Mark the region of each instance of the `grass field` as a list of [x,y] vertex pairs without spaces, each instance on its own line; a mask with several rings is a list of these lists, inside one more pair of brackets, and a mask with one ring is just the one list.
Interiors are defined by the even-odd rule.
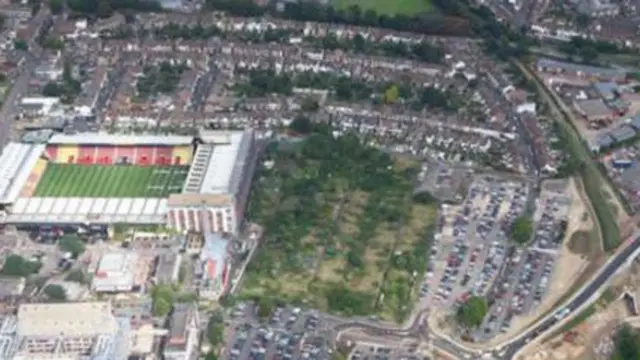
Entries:
[[[419,281],[414,274],[422,274],[426,272],[430,233],[436,222],[437,204],[424,204],[413,201],[411,175],[418,163],[411,159],[384,162],[385,156],[373,150],[362,151],[348,137],[337,139],[327,136],[325,147],[341,155],[346,161],[333,171],[333,175],[326,175],[326,170],[335,163],[329,157],[312,155],[300,156],[324,147],[313,144],[317,137],[299,143],[296,147],[280,145],[272,148],[266,156],[273,161],[273,168],[259,169],[249,207],[249,219],[262,225],[266,234],[256,254],[245,271],[242,286],[237,296],[244,299],[262,299],[269,297],[288,302],[299,303],[334,313],[351,316],[377,315],[383,319],[401,323],[410,313],[415,300]],[[362,169],[386,169],[374,174]],[[319,191],[308,191],[308,187],[316,187]]]
[[164,197],[171,193],[180,192],[188,171],[188,166],[154,167],[141,167],[125,165],[115,165],[109,166],[93,165],[60,164],[50,163],[38,183],[34,196],[43,197]]
[[339,9],[346,9],[354,5],[358,5],[363,12],[367,10],[374,10],[379,15],[388,15],[390,16],[398,14],[405,15],[414,15],[427,12],[432,9],[432,3],[428,0],[398,0],[394,1],[382,0],[332,0],[332,5]]

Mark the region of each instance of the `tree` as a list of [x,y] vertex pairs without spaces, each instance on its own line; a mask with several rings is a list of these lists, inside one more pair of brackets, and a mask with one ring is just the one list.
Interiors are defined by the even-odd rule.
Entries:
[[151,292],[152,302],[152,311],[154,316],[163,317],[169,314],[173,306],[173,304],[176,298],[176,294],[174,290],[170,285],[163,284],[159,284],[154,286]]
[[96,14],[98,17],[105,18],[111,17],[112,13],[113,15],[113,10],[111,5],[108,0],[100,0],[98,3],[98,8],[97,6]]
[[64,94],[64,90],[61,86],[54,82],[48,82],[42,89],[42,95],[49,97],[59,97],[63,95]]
[[9,255],[5,260],[5,262],[2,268],[2,274],[8,276],[14,276],[25,277],[38,272],[41,266],[39,262],[30,261],[18,255]]
[[519,244],[526,244],[531,238],[533,231],[533,224],[531,218],[526,216],[522,216],[515,219],[511,227],[511,240]]
[[231,294],[225,294],[218,301],[221,306],[225,308],[228,308],[233,307],[236,301],[235,297]]
[[461,305],[458,310],[457,315],[457,319],[460,324],[468,328],[474,328],[480,326],[484,318],[488,311],[488,305],[485,298],[477,296],[472,296],[468,301]]
[[413,195],[413,201],[418,203],[425,204],[430,204],[437,203],[438,199],[431,194],[431,193],[427,191],[423,191]]
[[305,97],[302,101],[300,106],[302,111],[309,112],[314,112],[318,111],[319,107],[319,104],[317,100],[312,97]]
[[224,325],[223,318],[219,312],[214,312],[210,317],[207,326],[207,339],[211,345],[215,347],[219,346],[222,342],[224,337]]
[[206,360],[218,360],[218,356],[212,351],[210,351],[206,354],[205,359]]
[[348,316],[363,316],[372,313],[375,296],[368,293],[351,289],[342,284],[336,284],[327,289],[325,294],[329,310],[341,313]]
[[42,38],[41,45],[45,48],[55,50],[62,50],[64,47],[64,43],[61,39],[54,36],[48,36],[43,39]]
[[51,12],[56,15],[62,13],[62,12],[64,8],[64,4],[63,0],[49,0],[48,4]]
[[388,104],[393,104],[397,101],[398,97],[398,88],[396,85],[392,85],[385,91],[384,96],[384,102]]
[[85,251],[85,245],[83,241],[76,236],[70,235],[64,235],[58,242],[58,246],[62,251],[71,253],[72,257],[76,258]]
[[633,331],[629,326],[624,326],[619,329],[614,338],[615,348],[611,358],[611,360],[623,360],[640,359],[640,337],[636,334]]
[[85,274],[82,270],[78,269],[70,271],[65,278],[66,281],[75,282],[82,284],[86,283],[87,282],[87,278]]
[[258,301],[258,306],[257,313],[260,318],[264,319],[270,316],[270,315],[274,310],[276,306],[276,304],[275,300],[269,297],[263,296]]
[[308,134],[312,132],[313,130],[313,125],[310,119],[304,116],[296,116],[296,118],[290,123],[289,128],[291,130],[297,133],[302,134]]
[[44,288],[44,293],[48,300],[56,302],[63,302],[67,300],[67,296],[66,291],[61,285],[54,284],[50,284],[52,285],[47,285],[45,289]]
[[173,305],[172,304],[168,299],[164,298],[155,298],[157,299],[153,299],[153,303],[152,310],[154,316],[161,317],[167,316],[171,310]]
[[19,40],[14,40],[14,47],[16,50],[20,50],[27,51],[29,48],[28,44],[25,40],[17,39]]

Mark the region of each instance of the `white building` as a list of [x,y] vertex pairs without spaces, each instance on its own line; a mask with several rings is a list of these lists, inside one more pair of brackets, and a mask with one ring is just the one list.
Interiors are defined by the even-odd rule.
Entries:
[[255,163],[254,134],[252,130],[231,132],[225,131],[202,131],[200,137],[204,143],[198,146],[181,194],[171,194],[167,202],[168,210],[167,221],[168,225],[181,232],[195,231],[236,234],[243,218]]
[[0,326],[0,355],[1,359],[24,360],[44,359],[53,360],[122,360],[128,358],[130,343],[128,321],[120,321],[113,316],[110,304],[106,302],[88,302],[86,303],[24,304],[20,306],[17,316],[6,317]]
[[93,290],[97,292],[127,292],[132,291],[136,283],[136,277],[138,261],[138,255],[135,253],[128,253],[116,252],[105,254],[100,260],[97,269],[93,278],[92,285]]
[[45,115],[50,113],[55,106],[60,104],[60,98],[54,97],[26,97],[21,100],[20,106],[23,111],[30,114],[35,115]]

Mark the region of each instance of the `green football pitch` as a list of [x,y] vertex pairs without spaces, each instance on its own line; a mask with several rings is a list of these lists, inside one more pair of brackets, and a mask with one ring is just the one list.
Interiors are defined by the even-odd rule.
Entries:
[[165,197],[172,193],[180,193],[188,172],[188,166],[146,166],[114,165],[107,166],[99,165],[85,165],[49,163],[36,188],[34,196],[39,197]]

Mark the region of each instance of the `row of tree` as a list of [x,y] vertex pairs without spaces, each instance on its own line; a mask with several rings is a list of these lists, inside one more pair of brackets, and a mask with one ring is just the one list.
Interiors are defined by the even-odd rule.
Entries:
[[162,8],[159,2],[154,0],[49,0],[48,3],[50,9],[53,14],[59,14],[63,12],[66,7],[73,12],[91,16],[95,16],[103,18],[110,17],[114,11],[127,11],[152,12],[161,11]]
[[443,16],[437,13],[421,14],[414,16],[378,14],[372,10],[363,11],[357,6],[352,6],[347,9],[341,9],[325,4],[317,2],[288,2],[282,10],[274,2],[264,6],[250,0],[207,0],[206,5],[209,9],[227,12],[237,16],[250,17],[269,15],[282,18],[300,21],[310,21],[386,28],[401,31],[407,31],[426,34],[448,35],[455,36],[465,36],[470,35],[470,23],[463,18],[456,16]]
[[424,108],[448,111],[455,111],[462,106],[462,100],[456,93],[449,89],[441,89],[429,86],[420,87],[416,84],[406,83],[399,84],[386,82],[366,82],[342,75],[338,75],[330,73],[315,73],[310,71],[295,74],[279,73],[271,69],[263,69],[241,70],[237,69],[236,75],[244,74],[248,78],[247,82],[235,84],[234,89],[239,96],[254,97],[262,97],[273,94],[292,95],[294,88],[307,88],[323,90],[329,90],[332,96],[338,101],[346,101],[350,102],[371,100],[375,103],[381,103],[392,104],[400,102],[410,106],[414,110],[418,111]]
[[80,81],[74,78],[69,61],[64,61],[62,81],[52,81],[46,84],[42,89],[42,93],[44,96],[59,97],[62,103],[71,104],[80,93],[82,90],[82,86]]
[[155,66],[149,65],[144,67],[142,75],[136,80],[136,89],[139,95],[144,98],[160,94],[170,94],[175,92],[179,83],[182,74],[188,69],[187,65],[182,63],[174,64],[168,61],[162,61],[159,65]]
[[486,48],[491,54],[500,58],[524,55],[533,40],[529,38],[521,31],[512,29],[507,25],[497,20],[491,9],[484,5],[477,6],[471,4],[469,0],[430,0],[438,10],[427,14],[418,14],[414,16],[379,14],[372,10],[362,11],[356,4],[346,9],[337,9],[330,5],[311,1],[289,2],[281,9],[273,3],[263,6],[251,0],[206,0],[206,6],[210,9],[224,11],[237,16],[250,17],[268,15],[285,19],[376,27],[431,35],[454,36],[467,36],[480,37],[485,40]]
[[[373,55],[380,55],[413,59],[433,63],[441,63],[444,59],[445,53],[442,45],[434,45],[426,41],[415,43],[396,42],[390,41],[379,42],[367,40],[360,34],[350,38],[338,39],[335,34],[330,33],[321,38],[305,37],[305,41],[315,43],[317,47],[327,50],[338,50],[353,51]],[[184,25],[170,23],[160,27],[153,29],[152,33],[154,37],[167,40],[187,39],[208,39],[214,37],[222,37],[226,34],[215,25],[203,26],[202,24]],[[268,29],[264,31],[248,32],[236,35],[245,41],[253,43],[262,42],[270,42],[287,43],[295,34],[293,30],[285,29]],[[145,36],[144,31],[140,36]],[[132,31],[127,34],[133,35]]]

